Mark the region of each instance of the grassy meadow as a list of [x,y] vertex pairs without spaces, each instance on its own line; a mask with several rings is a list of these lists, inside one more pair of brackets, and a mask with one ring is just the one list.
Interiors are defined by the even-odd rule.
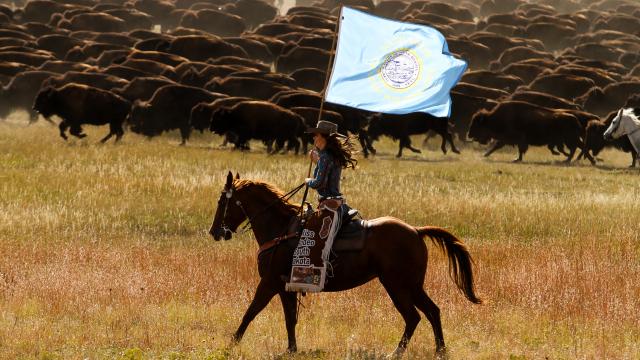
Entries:
[[[243,178],[262,179],[287,190],[302,182],[308,165],[307,157],[288,155],[267,156],[259,143],[248,153],[219,149],[221,138],[197,134],[187,147],[179,147],[177,137],[164,135],[151,141],[127,132],[121,144],[96,144],[108,129],[87,127],[88,138],[65,143],[52,125],[42,122],[29,126],[19,116],[0,122],[0,358],[5,359],[289,359],[377,359],[393,351],[405,325],[377,280],[349,292],[305,296],[297,330],[300,355],[283,356],[287,341],[283,315],[277,298],[255,319],[239,346],[228,347],[229,341],[251,299],[259,278],[256,266],[256,245],[251,233],[237,234],[230,241],[215,242],[207,233],[227,170],[238,171]],[[430,261],[425,287],[442,312],[444,335],[452,359],[640,359],[640,170],[629,170],[630,155],[611,151],[603,151],[604,167],[592,167],[586,162],[564,166],[544,148],[531,148],[523,164],[511,164],[517,150],[508,147],[485,160],[479,147],[464,147],[461,155],[441,155],[438,140],[433,140],[421,154],[406,153],[405,159],[395,160],[396,144],[388,140],[378,143],[380,155],[360,162],[358,171],[346,171],[342,187],[350,203],[369,218],[390,214],[413,224],[442,226],[466,241],[476,262],[477,289],[487,304],[473,305],[460,294],[448,276],[446,258],[430,243]],[[435,347],[431,328],[424,315],[404,358],[430,359]]]

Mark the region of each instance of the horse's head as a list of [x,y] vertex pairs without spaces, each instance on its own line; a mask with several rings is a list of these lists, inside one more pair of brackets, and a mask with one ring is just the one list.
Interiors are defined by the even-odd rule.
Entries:
[[[233,184],[233,176],[230,171],[227,176],[227,180],[219,198],[217,208],[209,233],[216,241],[220,240],[222,238],[229,240],[232,236],[232,232],[234,232],[246,217],[242,210],[238,204],[239,200],[235,194],[236,190]],[[236,179],[239,179],[239,174],[236,174]]]
[[627,135],[637,130],[640,126],[640,120],[634,113],[632,108],[621,108],[611,122],[604,134],[604,139],[609,140],[616,139],[622,136]]

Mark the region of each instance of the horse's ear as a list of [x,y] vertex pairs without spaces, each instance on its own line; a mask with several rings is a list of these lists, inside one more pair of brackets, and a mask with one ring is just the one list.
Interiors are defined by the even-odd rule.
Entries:
[[240,177],[239,173],[236,173],[235,179],[238,180],[240,179]]
[[224,187],[228,189],[231,188],[233,180],[233,176],[231,171],[228,172],[226,183]]

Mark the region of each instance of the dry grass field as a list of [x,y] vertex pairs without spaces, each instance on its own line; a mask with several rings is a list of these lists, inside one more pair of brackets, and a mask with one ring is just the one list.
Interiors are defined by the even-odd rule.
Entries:
[[[197,135],[187,147],[179,147],[177,138],[166,136],[150,141],[127,132],[121,144],[95,144],[107,129],[87,128],[89,138],[63,143],[54,127],[43,122],[30,126],[16,117],[0,123],[0,359],[267,359],[378,359],[394,350],[404,325],[378,281],[347,292],[306,296],[298,327],[299,355],[285,357],[286,335],[280,303],[277,297],[249,328],[240,346],[227,346],[257,286],[256,245],[250,234],[237,234],[231,241],[215,242],[207,233],[227,170],[237,171],[244,177],[272,182],[285,191],[302,182],[308,159],[291,155],[266,156],[260,143],[249,154],[216,148],[221,139]],[[447,274],[446,258],[432,243],[426,289],[442,311],[444,332],[451,359],[640,359],[640,171],[628,170],[629,154],[603,152],[606,167],[592,167],[585,162],[563,167],[546,149],[532,148],[522,164],[510,164],[517,152],[508,148],[485,160],[478,149],[466,148],[461,155],[442,155],[433,148],[395,160],[396,145],[388,140],[380,144],[381,154],[370,160],[362,160],[356,172],[346,171],[342,187],[352,205],[368,218],[390,214],[414,224],[443,226],[466,241],[475,259],[478,291],[488,302],[474,306],[459,293]],[[434,348],[432,329],[424,317],[410,343],[406,359],[431,358]]]

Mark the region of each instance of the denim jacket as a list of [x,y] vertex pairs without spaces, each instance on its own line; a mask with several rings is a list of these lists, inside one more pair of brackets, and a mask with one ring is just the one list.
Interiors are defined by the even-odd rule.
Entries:
[[319,157],[313,176],[312,180],[308,182],[309,187],[317,190],[320,198],[320,200],[330,197],[341,197],[340,188],[340,182],[342,167],[337,163],[329,152],[325,150],[321,150],[319,153]]

